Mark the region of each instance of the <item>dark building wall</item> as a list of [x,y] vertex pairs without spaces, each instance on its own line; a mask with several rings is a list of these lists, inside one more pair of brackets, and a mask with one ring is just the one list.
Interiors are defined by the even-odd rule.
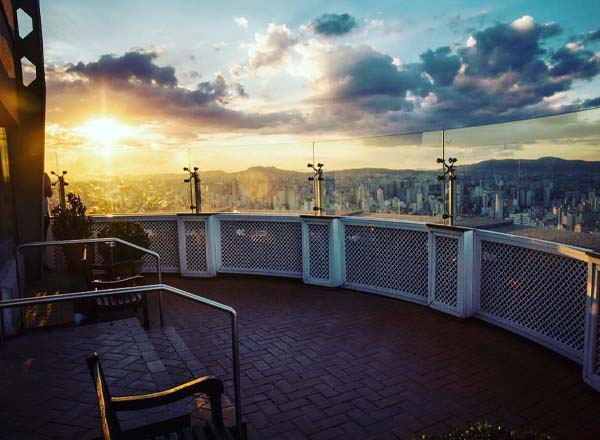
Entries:
[[[0,277],[4,268],[14,254],[14,244],[40,240],[42,236],[42,199],[44,159],[45,89],[43,53],[39,0],[0,0]],[[23,38],[19,37],[17,13],[20,8],[32,18],[33,31]],[[23,83],[23,75],[21,61],[25,56],[35,67],[36,79],[26,87]],[[29,274],[34,273],[40,261],[33,258]]]

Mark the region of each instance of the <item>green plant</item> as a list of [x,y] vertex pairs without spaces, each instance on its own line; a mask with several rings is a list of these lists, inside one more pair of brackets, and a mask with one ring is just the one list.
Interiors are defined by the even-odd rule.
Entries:
[[[150,244],[150,239],[148,234],[138,222],[115,221],[110,223],[106,229],[99,234],[100,237],[107,237],[118,238],[145,248],[149,248]],[[113,249],[113,261],[116,262],[139,259],[144,255],[143,252],[121,244],[117,244]],[[110,257],[110,247],[104,245],[99,247],[99,251],[106,262]]]
[[553,440],[550,436],[532,431],[519,431],[510,429],[500,425],[493,425],[487,422],[477,422],[463,430],[455,430],[445,434],[429,436],[425,434],[419,437],[413,440]]
[[52,231],[55,239],[60,240],[68,240],[88,238],[92,236],[92,230],[93,220],[86,215],[86,207],[79,196],[73,193],[68,193],[65,209],[60,206],[53,208],[52,213],[53,214]]

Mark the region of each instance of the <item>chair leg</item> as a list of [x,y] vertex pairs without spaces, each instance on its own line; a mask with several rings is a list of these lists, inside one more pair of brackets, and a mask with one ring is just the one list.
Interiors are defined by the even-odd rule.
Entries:
[[145,330],[149,330],[150,328],[149,320],[148,305],[147,296],[143,294],[142,301],[143,323]]
[[222,427],[224,423],[223,416],[221,394],[217,393],[212,393],[209,395],[211,407],[211,417],[213,424],[217,427]]

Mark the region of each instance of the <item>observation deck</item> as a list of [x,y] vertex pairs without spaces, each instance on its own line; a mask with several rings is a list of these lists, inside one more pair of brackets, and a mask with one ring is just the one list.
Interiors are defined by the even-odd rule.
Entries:
[[[113,219],[140,222],[151,235],[151,249],[160,254],[165,283],[236,308],[239,319],[243,416],[248,423],[249,438],[378,438],[408,439],[422,434],[442,433],[481,420],[540,431],[561,438],[599,438],[600,426],[597,421],[600,404],[600,350],[597,311],[600,258],[586,250],[533,239],[480,230],[400,221],[345,217],[219,214],[94,217],[96,233]],[[112,353],[110,384],[131,393],[200,374],[212,374],[225,380],[227,394],[232,397],[230,343],[227,320],[207,309],[192,307],[180,297],[164,296],[165,329],[157,328],[156,303],[151,303],[151,330],[145,331],[132,319],[78,327],[66,326],[27,333],[0,343],[0,381],[5,392],[0,397],[0,433],[14,432],[13,438],[91,438],[99,434],[92,382],[85,373],[84,355],[93,350]],[[50,263],[57,271],[65,264],[61,249],[51,252]],[[160,413],[128,419],[131,425],[160,418]],[[149,259],[143,266],[149,280],[154,277],[155,263]],[[202,404],[187,401],[185,409],[201,413]],[[59,314],[59,309],[46,310],[46,319]]]

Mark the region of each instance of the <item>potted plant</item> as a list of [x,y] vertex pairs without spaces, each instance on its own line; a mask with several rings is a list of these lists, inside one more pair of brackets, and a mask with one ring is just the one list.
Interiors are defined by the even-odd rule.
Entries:
[[[116,246],[104,245],[99,247],[99,251],[106,265],[115,265],[117,273],[119,266],[136,274],[141,272],[143,252],[133,248],[117,243]],[[99,235],[99,237],[119,238],[126,241],[144,248],[149,248],[150,244],[150,238],[148,232],[143,228],[139,222],[115,221],[109,224]]]
[[[93,220],[86,215],[86,207],[81,200],[80,196],[70,192],[67,196],[66,206],[64,208],[60,206],[53,208],[52,212],[53,216],[52,229],[54,238],[58,240],[70,240],[91,238],[92,234],[92,230]],[[63,249],[67,263],[68,270],[72,272],[77,272],[81,270],[81,260],[83,256],[84,244],[72,244],[63,246]]]

